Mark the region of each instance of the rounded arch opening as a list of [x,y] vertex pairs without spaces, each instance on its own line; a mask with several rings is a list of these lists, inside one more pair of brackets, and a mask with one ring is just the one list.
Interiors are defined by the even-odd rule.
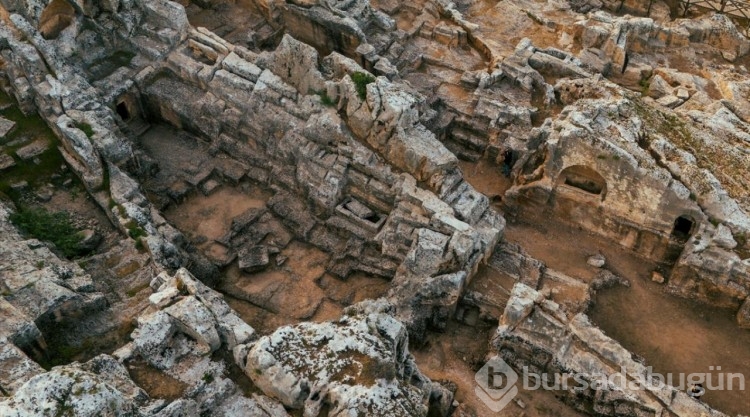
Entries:
[[66,0],[52,0],[42,11],[39,23],[39,31],[45,39],[54,39],[58,37],[60,33],[74,21],[75,17],[75,10],[71,4]]
[[607,183],[603,176],[593,169],[587,166],[581,165],[573,165],[564,169],[559,176],[558,183],[581,190],[587,193],[600,196],[604,199],[607,189]]

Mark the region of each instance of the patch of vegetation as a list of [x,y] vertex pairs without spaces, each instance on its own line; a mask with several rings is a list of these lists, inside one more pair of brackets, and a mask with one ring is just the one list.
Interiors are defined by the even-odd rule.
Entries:
[[139,239],[136,239],[134,246],[139,253],[144,253],[146,250],[147,249],[145,244],[142,238],[137,238]]
[[639,85],[641,88],[641,94],[645,96],[646,94],[647,96],[650,86],[650,82],[649,78],[641,78],[639,81]]
[[709,217],[709,222],[715,227],[717,227],[720,223],[721,222],[717,219],[713,217]]
[[733,236],[734,239],[737,243],[739,248],[740,247],[741,248],[745,246],[747,242],[747,238],[745,234],[741,232]]
[[320,98],[323,105],[330,107],[332,107],[336,105],[336,103],[333,99],[329,97],[325,91],[321,91],[317,93],[317,94]]
[[75,127],[84,132],[89,139],[93,137],[95,133],[92,127],[92,126],[87,123],[83,122],[75,122]]
[[37,239],[53,243],[64,255],[69,258],[80,254],[82,236],[79,232],[73,225],[67,212],[62,211],[52,213],[42,208],[23,208],[17,212],[10,215],[11,222],[24,232]]
[[361,100],[365,100],[367,95],[366,86],[371,83],[375,81],[375,77],[367,73],[359,72],[354,72],[351,76],[352,81],[354,82],[357,93]]
[[213,374],[212,374],[209,372],[205,372],[201,379],[202,379],[202,381],[208,384],[212,382],[213,382],[214,378]]
[[138,223],[134,220],[130,220],[126,225],[126,229],[128,230],[128,234],[132,239],[139,240],[139,238],[147,235],[146,231],[138,225]]
[[[0,192],[17,202],[19,194],[11,189],[11,184],[23,181],[27,181],[31,187],[48,183],[51,175],[58,172],[64,161],[57,148],[58,140],[43,119],[36,114],[27,116],[22,113],[11,97],[0,91],[0,103],[12,105],[0,111],[2,116],[16,123],[15,127],[4,139],[0,139],[0,143],[10,143],[5,148],[7,154],[14,157],[16,166],[0,175]],[[14,156],[15,151],[33,141],[42,139],[51,145],[49,149],[36,157],[34,161],[24,161]]]

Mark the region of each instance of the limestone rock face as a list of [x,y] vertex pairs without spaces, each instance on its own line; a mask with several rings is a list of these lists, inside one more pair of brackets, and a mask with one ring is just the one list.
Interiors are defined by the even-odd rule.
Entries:
[[585,314],[580,313],[569,318],[555,302],[545,299],[544,295],[520,282],[514,286],[506,308],[492,342],[493,350],[517,370],[527,366],[540,372],[566,372],[590,382],[603,376],[610,377],[614,373],[624,369],[628,379],[639,381],[643,389],[633,389],[625,384],[606,386],[594,383],[595,388],[583,396],[574,388],[561,392],[568,397],[566,401],[578,410],[592,410],[601,415],[610,415],[616,411],[625,410],[634,415],[660,415],[665,412],[684,417],[702,415],[719,417],[725,415],[690,397],[684,392],[663,383],[648,382],[650,372],[643,363],[633,360],[631,353],[592,324]]
[[148,396],[130,380],[126,369],[111,356],[101,355],[84,364],[75,364],[55,368],[49,372],[35,376],[17,390],[12,398],[0,402],[0,415],[12,417],[58,415],[70,413],[77,416],[139,416],[138,406],[147,400]]
[[140,355],[153,366],[159,369],[170,369],[184,356],[194,351],[209,354],[224,346],[230,349],[239,344],[245,343],[254,337],[254,329],[242,321],[218,294],[193,277],[186,269],[180,269],[171,277],[165,273],[158,276],[152,281],[152,288],[157,288],[157,292],[150,297],[150,301],[157,309],[150,314],[139,316],[139,327],[132,333],[134,353]]
[[[32,360],[26,356],[26,354],[9,340],[4,337],[0,339],[0,384],[5,392],[11,395],[17,391],[28,380],[37,375],[44,373],[44,369]],[[6,334],[6,329],[2,329],[4,334]]]
[[3,313],[3,319],[0,323],[1,334],[19,347],[28,347],[39,341],[44,345],[38,326],[50,327],[59,322],[83,313],[91,313],[105,309],[108,303],[102,294],[95,291],[92,279],[75,263],[58,258],[45,244],[35,239],[24,239],[9,221],[11,209],[0,201],[0,268],[3,272],[0,276],[0,285],[3,289],[3,296],[0,300],[0,309]]
[[[717,14],[671,20],[664,1],[571,0],[542,2],[309,0],[231,2],[150,0],[6,0],[0,35],[0,85],[16,99],[23,114],[37,113],[55,134],[63,158],[129,245],[137,245],[152,280],[150,297],[133,297],[143,303],[131,341],[114,355],[125,364],[140,360],[186,389],[175,402],[144,401],[126,379],[101,381],[97,368],[122,376],[122,370],[100,358],[45,372],[22,352],[44,348],[43,330],[108,307],[92,280],[75,264],[58,259],[44,243],[23,239],[6,221],[9,208],[0,202],[0,383],[4,413],[41,390],[52,414],[66,411],[50,401],[61,395],[83,415],[134,414],[173,416],[286,415],[283,404],[313,417],[329,406],[328,415],[446,415],[453,399],[417,371],[407,342],[447,328],[459,309],[467,322],[494,318],[505,307],[494,347],[511,362],[592,374],[616,363],[626,365],[637,379],[644,367],[575,310],[591,301],[594,290],[621,280],[603,268],[588,286],[527,256],[520,247],[502,241],[505,220],[497,208],[514,217],[534,212],[564,221],[664,266],[669,276],[653,275],[670,293],[736,309],[740,326],[750,323],[749,187],[750,89],[745,63],[750,43],[728,16]],[[384,277],[381,301],[356,305],[338,321],[285,326],[262,338],[206,282],[217,282],[222,270],[290,272],[300,264],[288,251],[301,244],[321,253],[320,278],[308,288],[321,294],[329,277]],[[214,197],[226,186],[259,189],[264,201],[234,218],[224,237],[193,236],[193,230],[178,231],[160,212],[170,206],[177,212],[193,198]],[[575,407],[602,415],[719,415],[666,386],[647,395],[612,389],[568,395]],[[0,118],[0,169],[5,173],[55,150],[43,141],[5,145],[21,126]],[[149,127],[176,134],[177,144],[198,149],[178,170],[167,169],[180,146],[169,147],[165,158],[147,147]],[[469,288],[484,261],[522,284],[498,296]],[[245,396],[228,375],[224,359],[230,350],[239,367],[269,396]],[[321,295],[291,316],[295,319],[329,313]],[[557,286],[560,306],[535,289],[553,280]],[[250,307],[281,314],[269,297]],[[50,188],[30,190],[38,200],[51,201]],[[30,180],[12,186],[19,195],[36,185]],[[605,258],[589,257],[588,264],[602,269]],[[484,163],[490,168],[481,175],[468,175]]]
[[343,416],[365,412],[375,415],[414,416],[427,415],[432,383],[418,371],[408,350],[408,339],[406,328],[389,314],[390,306],[382,300],[359,304],[351,308],[348,315],[335,322],[319,323],[305,323],[294,326],[284,327],[248,346],[244,360],[245,372],[264,393],[278,399],[288,407],[304,410],[305,415],[317,416],[323,402],[333,405],[328,415]]
[[221,295],[197,280],[186,269],[180,269],[172,275],[163,272],[152,280],[151,287],[157,289],[149,298],[151,305],[138,319],[138,326],[131,336],[134,341],[115,352],[115,356],[122,361],[140,359],[184,386],[185,390],[181,398],[167,405],[161,403],[159,415],[172,416],[218,416],[253,415],[273,417],[288,417],[281,404],[261,395],[245,396],[227,374],[227,366],[225,362],[212,359],[211,354],[221,351],[228,355],[232,349],[243,347],[255,338],[255,331],[236,314],[224,301]]

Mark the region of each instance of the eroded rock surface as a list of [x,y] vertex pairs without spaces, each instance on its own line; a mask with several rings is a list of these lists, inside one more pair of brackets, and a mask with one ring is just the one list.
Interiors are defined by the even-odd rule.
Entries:
[[[122,239],[99,254],[100,235],[88,228],[85,243],[94,254],[77,262],[62,260],[43,242],[22,237],[8,220],[12,205],[0,202],[0,408],[11,415],[73,412],[79,415],[287,415],[286,408],[309,415],[449,415],[476,412],[481,404],[453,404],[453,392],[420,373],[408,347],[456,325],[500,324],[490,348],[514,365],[592,374],[624,365],[630,378],[644,378],[643,365],[591,323],[585,314],[601,289],[643,278],[618,269],[618,258],[592,251],[580,260],[564,259],[550,267],[504,237],[507,228],[529,221],[542,228],[568,225],[654,265],[647,275],[671,294],[731,310],[741,328],[750,326],[749,109],[746,60],[750,43],[731,16],[691,10],[691,18],[671,19],[679,14],[664,2],[602,1],[538,2],[331,0],[221,2],[152,0],[3,1],[0,20],[1,85],[24,115],[38,114],[60,142],[15,136],[30,126],[6,119],[15,113],[0,108],[0,174],[44,167],[43,155],[57,151]],[[722,415],[669,386],[643,393],[607,389],[566,396],[572,410],[603,415]],[[133,339],[113,353],[45,370],[35,363],[47,350],[45,335],[59,324],[93,337],[116,331]],[[31,177],[2,186],[18,204],[54,202],[55,187]],[[175,389],[165,393],[149,385],[151,398],[137,386],[162,380]],[[35,390],[44,393],[43,407],[29,408]]]
[[[332,404],[328,415],[341,416],[363,413],[399,416],[426,416],[430,408],[446,397],[447,404],[451,403],[452,394],[420,373],[408,349],[408,336],[405,326],[389,314],[394,308],[382,299],[355,305],[350,308],[345,316],[335,322],[302,324],[292,327],[283,327],[251,344],[235,347],[235,359],[244,365],[245,372],[265,394],[278,398],[284,405],[294,409],[303,409],[305,415],[317,416],[324,404]],[[437,405],[435,412],[444,413]]]

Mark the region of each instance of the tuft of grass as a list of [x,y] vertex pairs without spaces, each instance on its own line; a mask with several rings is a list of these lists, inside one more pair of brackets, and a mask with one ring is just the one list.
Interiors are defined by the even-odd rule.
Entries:
[[10,217],[11,222],[21,230],[35,238],[53,243],[63,254],[66,257],[70,258],[76,256],[81,253],[81,249],[80,245],[82,237],[78,230],[74,227],[67,212],[62,211],[52,213],[43,208],[23,208],[17,212],[13,213]]
[[644,97],[645,96],[647,95],[650,87],[650,79],[644,77],[639,80],[639,85],[641,88],[641,93]]
[[147,234],[144,229],[140,227],[136,221],[130,220],[126,225],[127,231],[128,229],[128,234],[132,239],[139,240],[139,238],[146,236]]
[[325,91],[322,91],[317,93],[321,100],[321,103],[326,106],[331,107],[335,106],[337,104],[336,103],[333,99],[329,97]]
[[34,140],[41,139],[50,144],[50,148],[37,157],[37,161],[23,161],[19,158],[14,157],[17,165],[0,175],[0,194],[5,194],[17,204],[22,194],[11,189],[10,185],[16,182],[27,181],[32,188],[38,185],[49,183],[51,174],[59,172],[60,168],[65,162],[57,148],[59,141],[44,120],[36,114],[30,115],[24,115],[11,97],[0,90],[0,103],[12,105],[0,111],[0,115],[16,123],[15,128],[4,138],[0,140],[0,145],[5,145],[4,152],[12,156],[16,150]]
[[94,135],[95,133],[92,127],[88,123],[82,122],[80,123],[76,122],[75,125],[79,130],[83,131],[90,140]]
[[134,246],[137,250],[140,253],[144,253],[147,249],[145,244],[142,238],[137,238],[139,239],[136,239]]
[[738,247],[743,248],[747,243],[747,236],[742,232],[739,233],[733,236],[738,245]]
[[351,76],[352,81],[354,82],[357,93],[361,100],[365,100],[367,95],[366,86],[371,83],[375,81],[375,77],[367,73],[359,72],[354,72]]
[[205,372],[201,379],[207,384],[213,382],[214,378],[213,374],[212,374],[209,372]]

